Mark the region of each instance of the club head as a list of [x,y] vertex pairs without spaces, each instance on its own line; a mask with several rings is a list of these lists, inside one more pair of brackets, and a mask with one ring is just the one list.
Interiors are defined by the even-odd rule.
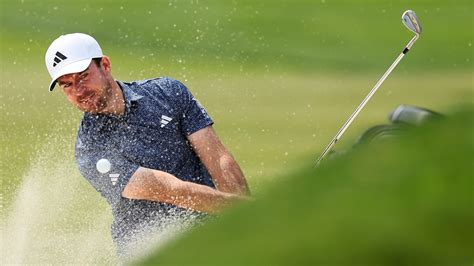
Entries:
[[439,113],[423,108],[402,104],[404,105],[400,105],[389,114],[389,120],[394,124],[401,124],[413,126],[419,126],[429,121],[442,118],[444,116]]
[[415,33],[415,34],[420,35],[422,31],[421,25],[414,11],[410,10],[408,10],[404,12],[402,16],[402,21],[405,26],[410,30]]

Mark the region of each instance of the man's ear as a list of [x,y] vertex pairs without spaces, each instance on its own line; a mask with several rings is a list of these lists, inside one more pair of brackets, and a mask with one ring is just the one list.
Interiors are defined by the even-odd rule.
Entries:
[[109,57],[104,55],[102,58],[101,63],[101,65],[106,72],[111,73],[111,63]]

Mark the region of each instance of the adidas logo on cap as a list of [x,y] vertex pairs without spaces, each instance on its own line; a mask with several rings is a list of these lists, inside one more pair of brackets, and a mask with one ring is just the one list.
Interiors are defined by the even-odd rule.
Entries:
[[54,60],[53,67],[54,67],[58,64],[63,60],[67,59],[67,57],[58,51],[59,52],[56,52]]

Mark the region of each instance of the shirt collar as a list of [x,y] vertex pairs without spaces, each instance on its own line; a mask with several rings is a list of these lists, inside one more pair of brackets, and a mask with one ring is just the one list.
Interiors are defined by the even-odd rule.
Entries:
[[117,80],[116,82],[117,82],[122,89],[125,102],[127,107],[130,107],[132,103],[142,98],[143,96],[139,94],[132,90],[132,88],[127,84]]

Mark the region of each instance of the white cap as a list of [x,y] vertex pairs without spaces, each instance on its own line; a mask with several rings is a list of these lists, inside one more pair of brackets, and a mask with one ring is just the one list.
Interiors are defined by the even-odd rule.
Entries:
[[92,58],[98,58],[103,57],[102,51],[99,45],[95,39],[87,34],[79,33],[73,33],[71,34],[63,35],[52,42],[47,51],[45,57],[45,63],[52,80],[49,87],[49,91],[52,91],[56,83],[56,80],[63,75],[80,72],[84,71],[90,65]]

